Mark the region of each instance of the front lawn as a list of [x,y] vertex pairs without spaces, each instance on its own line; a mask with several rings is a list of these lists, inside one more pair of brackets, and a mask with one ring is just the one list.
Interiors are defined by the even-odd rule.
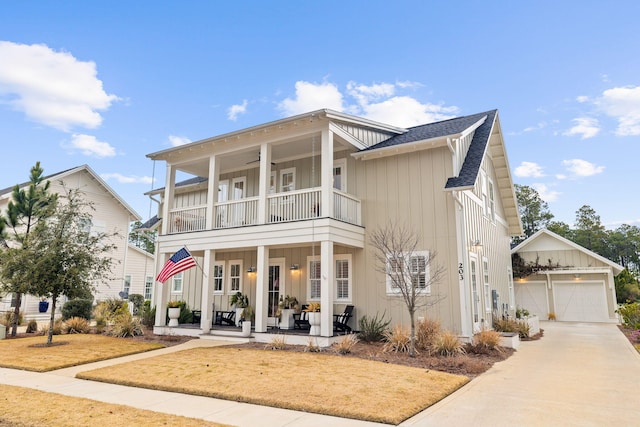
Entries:
[[114,427],[156,425],[187,427],[206,426],[221,427],[225,425],[196,419],[139,409],[121,405],[100,402],[83,398],[73,397],[26,388],[0,384],[0,426],[46,426],[51,427],[100,425]]
[[91,334],[54,335],[53,346],[46,346],[47,336],[41,336],[26,338],[0,340],[0,367],[43,372],[119,357],[165,347],[160,344],[143,342],[122,338],[116,338]]
[[216,347],[212,348],[198,348],[121,364],[78,374],[78,378],[108,382],[124,385],[177,392],[350,418],[386,423],[397,424],[442,399],[469,381],[467,377],[430,370],[335,355],[256,350],[252,349]]

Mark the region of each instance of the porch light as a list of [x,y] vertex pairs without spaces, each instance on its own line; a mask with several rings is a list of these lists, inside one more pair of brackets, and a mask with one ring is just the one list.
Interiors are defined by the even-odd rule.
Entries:
[[256,271],[255,268],[256,267],[251,266],[247,269],[247,273],[254,273]]
[[299,265],[297,264],[293,264],[290,266],[290,270],[293,271],[298,271],[299,269]]
[[475,240],[471,240],[471,247],[477,249],[481,249],[483,245],[482,246],[482,242],[478,239],[473,239]]
[[574,274],[574,278],[577,280],[578,280],[582,277],[581,276],[579,273],[575,273],[577,274]]

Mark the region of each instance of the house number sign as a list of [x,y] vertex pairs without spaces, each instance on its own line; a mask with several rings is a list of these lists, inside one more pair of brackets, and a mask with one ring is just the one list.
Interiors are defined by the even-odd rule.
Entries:
[[459,263],[458,271],[460,280],[464,280],[464,268],[462,263]]

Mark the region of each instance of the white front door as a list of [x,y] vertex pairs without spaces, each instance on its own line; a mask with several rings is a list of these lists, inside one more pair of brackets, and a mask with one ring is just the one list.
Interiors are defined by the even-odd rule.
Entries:
[[267,309],[268,313],[268,319],[267,326],[275,326],[279,323],[276,317],[280,296],[284,294],[285,280],[284,267],[285,263],[284,259],[279,259],[277,260],[271,260],[269,266],[268,291],[268,305]]
[[476,257],[475,254],[470,254],[470,271],[472,311],[473,332],[475,333],[480,331],[480,319],[479,314],[480,298],[480,294],[478,288],[478,276],[479,272],[477,255]]

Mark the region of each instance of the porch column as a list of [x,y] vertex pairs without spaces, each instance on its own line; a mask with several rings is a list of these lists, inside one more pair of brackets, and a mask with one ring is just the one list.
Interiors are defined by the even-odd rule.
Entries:
[[328,129],[323,129],[321,136],[321,208],[320,217],[334,217],[333,200],[333,153],[334,149],[333,145],[333,133]]
[[271,170],[271,158],[272,150],[271,144],[263,143],[260,148],[260,164],[259,187],[258,212],[258,219],[257,217],[258,224],[263,224],[267,223],[267,195],[269,194]]
[[208,179],[206,221],[206,230],[212,230],[215,225],[215,204],[218,200],[219,174],[220,162],[219,157],[212,155],[209,159],[209,172]]
[[333,336],[333,312],[334,290],[334,279],[335,275],[334,271],[333,252],[333,242],[328,240],[321,241],[321,331],[320,336],[329,337]]
[[169,212],[174,203],[174,192],[176,172],[175,168],[171,164],[167,164],[166,177],[165,187],[163,200],[162,211],[162,224],[161,235],[166,235],[170,229],[169,224]]
[[[164,283],[156,281],[155,284],[155,292],[154,292],[156,311],[155,322],[155,326],[166,326],[166,305],[169,298],[169,291],[168,289],[169,285],[165,285]],[[162,253],[157,258],[156,272],[160,272],[165,262],[167,261],[170,254]]]
[[269,259],[269,246],[257,246],[257,267],[256,290],[255,313],[255,332],[267,332],[267,324],[268,312],[267,308],[268,300]]
[[204,257],[202,269],[203,269],[203,277],[201,303],[201,321],[200,326],[203,333],[209,333],[211,329],[213,313],[212,310],[213,297],[211,287],[211,266],[212,262],[215,258],[215,252],[208,249],[204,251]]

